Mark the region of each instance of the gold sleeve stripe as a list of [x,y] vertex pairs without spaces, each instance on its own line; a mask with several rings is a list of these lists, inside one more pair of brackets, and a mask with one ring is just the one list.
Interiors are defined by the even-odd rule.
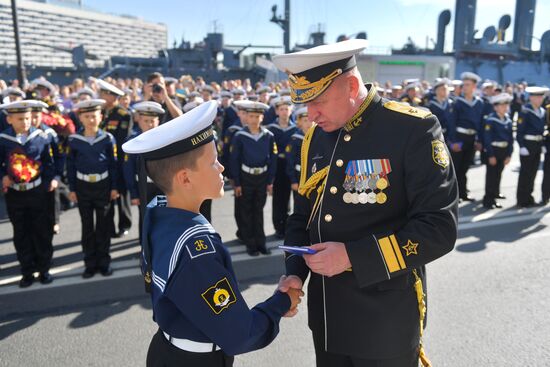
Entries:
[[389,237],[384,237],[379,239],[378,238],[378,243],[381,250],[385,262],[390,273],[395,272],[401,270],[405,268],[403,258],[401,257],[401,262],[398,258],[396,252],[401,256],[399,250],[394,253],[394,247]]
[[396,253],[399,264],[401,268],[401,269],[405,269],[406,267],[404,259],[401,252],[396,238],[395,237],[393,234],[389,236],[391,242],[395,253]]
[[301,168],[300,183],[299,187],[305,184],[307,176],[307,165],[309,148],[314,131],[316,127],[314,123],[306,133],[303,140],[301,150]]

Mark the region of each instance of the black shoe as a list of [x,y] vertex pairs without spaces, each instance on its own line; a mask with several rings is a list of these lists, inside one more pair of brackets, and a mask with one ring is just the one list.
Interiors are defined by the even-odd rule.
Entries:
[[25,288],[31,286],[35,280],[34,275],[25,275],[27,276],[22,276],[22,277],[19,283],[19,287],[21,288]]
[[82,274],[82,276],[85,280],[86,279],[90,278],[94,276],[96,271],[95,270],[94,268],[88,268],[88,266]]
[[502,199],[502,200],[506,199],[506,196],[502,195],[503,194],[499,194],[494,198],[497,199]]
[[53,279],[52,275],[47,271],[46,272],[40,273],[39,278],[40,283],[43,284],[48,284],[52,283]]
[[100,266],[99,270],[102,276],[111,276],[113,274],[113,270],[111,266],[107,265],[109,266],[101,267]]
[[265,247],[260,247],[259,252],[264,255],[270,255],[272,253],[270,249],[269,249],[264,246]]
[[247,254],[250,256],[254,257],[259,256],[260,252],[256,250],[251,249],[247,249]]
[[126,236],[129,234],[129,230],[127,229],[122,229],[117,233],[116,237],[119,238]]

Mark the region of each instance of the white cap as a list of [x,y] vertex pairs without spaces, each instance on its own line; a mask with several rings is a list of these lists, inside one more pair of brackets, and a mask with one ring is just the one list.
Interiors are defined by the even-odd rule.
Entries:
[[307,107],[303,106],[305,107],[301,107],[295,111],[295,114],[297,117],[308,116],[308,112]]
[[513,99],[513,98],[510,94],[506,93],[501,93],[492,97],[491,98],[491,104],[497,104],[510,103]]
[[100,110],[105,103],[106,101],[102,99],[90,99],[88,100],[80,101],[73,106],[73,109],[78,111],[79,113]]
[[145,102],[140,102],[133,105],[132,107],[134,110],[142,115],[150,115],[155,116],[166,113],[165,112],[165,111],[159,103],[152,101],[143,101]]
[[451,81],[451,85],[456,86],[461,86],[463,85],[463,81],[461,80],[456,79]]
[[109,83],[101,79],[94,79],[97,84],[100,90],[106,91],[112,94],[119,96],[123,96],[125,93],[120,89],[112,84]]
[[526,87],[525,90],[528,94],[533,95],[543,95],[550,90],[546,87],[533,86],[529,86],[531,87]]
[[42,87],[48,89],[50,93],[54,93],[56,90],[53,84],[48,81],[47,80],[38,78],[38,79],[33,80],[30,85],[34,85],[36,87]]
[[0,109],[7,111],[7,113],[15,113],[30,112],[32,108],[30,101],[26,100],[22,100],[20,101],[16,101],[0,105]]
[[124,152],[131,154],[142,154],[145,159],[160,159],[165,158],[186,152],[199,147],[213,140],[214,135],[212,125],[216,116],[218,104],[214,101],[208,101],[186,113],[153,129],[147,131],[130,140],[122,145]]
[[472,72],[463,72],[460,76],[460,77],[463,81],[466,80],[470,80],[474,81],[477,85],[481,79],[480,76]]
[[9,87],[5,89],[3,93],[4,96],[12,95],[16,95],[22,97],[22,98],[26,98],[26,94],[20,88],[16,87]]
[[282,96],[277,99],[274,103],[275,107],[278,107],[285,104],[288,105],[292,105],[292,100],[290,96],[286,95],[287,96]]
[[195,99],[191,102],[186,103],[183,107],[182,109],[184,113],[188,112],[203,103],[204,101],[203,99],[199,97],[195,97]]
[[32,110],[34,111],[38,111],[47,110],[49,105],[44,102],[39,100],[27,100],[28,104],[30,104]]
[[87,87],[83,87],[76,92],[78,97],[79,97],[83,94],[86,94],[93,98],[95,95],[95,93],[91,88]]

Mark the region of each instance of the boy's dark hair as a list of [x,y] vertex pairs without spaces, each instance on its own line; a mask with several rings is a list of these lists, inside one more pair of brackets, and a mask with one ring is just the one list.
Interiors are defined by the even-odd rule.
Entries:
[[210,144],[206,144],[190,151],[166,158],[155,160],[150,160],[146,161],[146,168],[149,176],[164,194],[171,194],[172,190],[172,180],[175,174],[179,171],[186,168],[194,170],[197,166],[197,160],[202,155],[204,150]]
[[151,83],[154,80],[158,78],[161,79],[163,78],[163,75],[159,72],[154,72],[150,74],[149,74],[147,78],[147,83]]

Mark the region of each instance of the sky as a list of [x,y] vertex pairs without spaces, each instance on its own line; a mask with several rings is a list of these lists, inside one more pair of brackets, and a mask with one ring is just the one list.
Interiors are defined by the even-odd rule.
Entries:
[[[297,43],[306,43],[310,32],[320,25],[326,33],[325,42],[332,43],[341,34],[349,36],[362,31],[367,32],[371,50],[382,52],[390,47],[401,48],[410,36],[418,46],[425,47],[427,37],[436,40],[437,21],[440,11],[447,9],[451,10],[451,22],[446,29],[446,50],[451,51],[454,20],[455,0],[291,0],[291,47]],[[177,1],[155,0],[114,1],[110,0],[83,0],[84,6],[103,12],[136,16],[148,21],[167,24],[168,30],[168,47],[172,46],[175,39],[179,43],[182,38],[193,43],[201,41],[207,33],[214,31],[215,27],[224,34],[224,42],[231,45],[244,44],[281,46],[283,42],[283,32],[278,25],[268,21],[272,17],[271,6],[278,5],[277,15],[283,16],[284,0],[181,0]],[[476,28],[480,37],[487,26],[497,26],[499,18],[506,13],[512,16],[512,23],[506,35],[506,40],[511,40],[513,35],[514,13],[516,0],[477,0]],[[550,0],[537,0],[534,36],[539,39],[545,31],[550,29],[550,17],[544,15],[550,14]],[[533,40],[533,49],[539,49],[539,41]],[[271,49],[275,54],[283,50]],[[429,41],[429,46],[433,48],[433,43]]]

